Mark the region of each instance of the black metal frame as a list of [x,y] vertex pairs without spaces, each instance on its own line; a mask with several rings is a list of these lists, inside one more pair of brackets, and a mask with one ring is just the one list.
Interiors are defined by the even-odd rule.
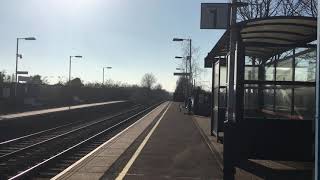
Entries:
[[[223,106],[220,101],[221,97],[221,88],[225,88],[226,90],[226,86],[220,84],[221,76],[221,66],[226,66],[226,59],[220,57],[216,59],[218,60],[212,62],[212,103],[211,128],[211,135],[213,135],[217,137],[217,142],[222,142],[224,137],[220,135],[220,132],[223,132],[223,122],[225,118],[225,113],[226,107],[223,107]],[[216,87],[215,82],[216,84],[214,76],[216,74],[215,70],[216,70],[215,66],[218,66],[218,83]],[[215,102],[215,97],[219,98]],[[217,102],[217,104],[214,103]],[[223,103],[226,104],[226,103],[227,102]]]
[[[308,44],[317,38],[313,31],[316,26],[299,23],[264,23],[258,24],[260,21],[272,19],[280,19],[284,18],[289,19],[306,19],[316,21],[316,18],[302,17],[267,17],[238,23],[237,54],[235,62],[236,67],[230,71],[236,71],[235,80],[235,93],[232,97],[236,97],[234,109],[230,108],[235,117],[236,122],[226,121],[224,124],[224,171],[225,177],[232,177],[235,171],[235,166],[248,170],[253,170],[252,167],[247,167],[252,163],[246,163],[250,159],[255,159],[299,161],[313,161],[312,150],[312,146],[314,135],[312,131],[312,121],[304,120],[290,120],[282,119],[272,120],[252,118],[244,118],[244,97],[245,85],[256,84],[258,89],[262,89],[263,85],[273,85],[273,109],[275,109],[276,89],[276,85],[315,87],[315,82],[299,82],[295,81],[295,51],[293,51],[292,66],[292,76],[291,81],[277,81],[277,66],[279,59],[281,53],[298,47],[314,48],[315,44]],[[284,40],[289,44],[280,43],[276,41],[273,43],[251,42],[244,42],[247,38],[241,38],[241,30],[248,27],[263,26],[264,25],[292,25],[311,29],[312,33],[306,36],[302,33],[289,31],[286,33],[300,36],[305,36],[305,38],[299,41],[292,40],[279,37],[264,37],[269,39]],[[274,66],[274,76],[273,81],[262,81],[264,74],[263,68],[258,69],[258,80],[245,80],[245,64],[246,48],[250,49],[257,52],[257,56],[263,59],[262,63],[258,65],[254,63],[248,67],[256,67],[265,66],[269,64]],[[230,31],[229,28],[208,55],[205,59],[212,59],[219,56],[225,55],[228,50],[229,36]],[[295,97],[294,88],[291,88],[291,115],[293,115]],[[270,57],[274,57],[274,60],[267,62]],[[214,88],[214,78],[213,76],[212,89]],[[257,24],[247,24],[251,22],[258,22]],[[214,77],[214,62],[212,68]],[[262,34],[263,31],[256,31]],[[257,37],[252,37],[252,39],[257,39]],[[258,93],[258,98],[262,95]],[[262,50],[266,47],[267,51]],[[264,32],[272,32],[268,30]],[[212,101],[214,104],[214,97]]]
[[[276,81],[276,67],[274,81],[244,80],[244,58],[245,46],[241,45],[238,45],[237,73],[236,84],[236,98],[236,108],[235,112],[237,122],[234,124],[225,124],[225,141],[232,141],[224,144],[225,153],[224,156],[226,159],[224,162],[225,166],[230,166],[230,170],[236,166],[245,169],[251,169],[246,162],[250,159],[288,160],[293,161],[312,161],[312,141],[313,137],[312,130],[312,121],[291,121],[278,119],[273,121],[260,119],[244,119],[244,84],[256,84],[258,85],[269,84],[274,86],[279,85],[285,85],[313,87],[315,86],[315,82],[298,82],[294,81],[294,77],[295,73],[292,73],[292,81]],[[291,110],[291,114],[293,114],[294,106],[294,88],[291,88],[292,92]],[[253,150],[250,146],[251,143],[255,144]],[[292,58],[292,64],[295,64],[295,58]],[[266,129],[272,129],[272,135]],[[277,93],[274,88],[274,99]],[[283,129],[285,129],[286,136],[283,135]],[[295,66],[293,66],[291,70],[295,71]],[[299,142],[299,147],[295,144]],[[252,169],[252,173],[256,172]],[[232,158],[227,158],[227,156]]]

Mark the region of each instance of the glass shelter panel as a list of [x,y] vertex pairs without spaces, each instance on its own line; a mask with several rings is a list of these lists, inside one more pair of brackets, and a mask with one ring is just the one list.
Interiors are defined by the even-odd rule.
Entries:
[[226,86],[227,84],[227,70],[226,66],[222,66],[221,64],[220,69],[220,86]]
[[276,57],[280,59],[274,59],[266,63],[266,66],[260,65],[263,71],[260,68],[260,73],[264,75],[256,82],[257,78],[251,73],[254,72],[259,71],[259,67],[257,70],[253,70],[253,65],[245,67],[244,96],[244,118],[284,119],[293,120],[310,120],[314,119],[315,109],[315,80],[316,58],[315,49],[300,48],[296,50],[291,50]]
[[265,85],[267,86],[264,86],[262,90],[263,98],[263,110],[270,111],[274,111],[274,105],[275,95],[274,86],[270,85]]
[[244,90],[244,111],[245,117],[259,117],[260,115],[259,110],[260,112],[258,101],[258,85],[245,85]]
[[292,88],[290,88],[286,86],[276,86],[275,93],[275,111],[279,113],[276,114],[289,115],[291,114],[292,92]]
[[220,72],[219,67],[219,63],[215,63],[214,70],[214,85],[215,89],[217,87],[219,87],[219,70]]
[[315,82],[316,63],[316,53],[315,49],[311,49],[311,50],[306,49],[306,50],[299,52],[295,58],[295,81],[302,81]]
[[215,133],[218,137],[220,132],[222,131],[225,112],[226,100],[226,93],[227,69],[224,62],[219,62],[219,61],[215,63],[214,68],[214,81],[213,94],[214,98],[213,105],[213,133]]
[[265,69],[264,68],[265,72],[265,80],[268,81],[273,81],[274,79],[275,67],[273,65],[269,65],[264,67]]
[[258,80],[258,76],[259,68],[258,66],[245,66],[245,80]]
[[278,62],[276,66],[276,81],[292,81],[292,56],[291,58],[281,59]]
[[294,90],[294,115],[295,115],[297,119],[305,119],[310,120],[314,119],[315,113],[315,89],[314,87],[296,87]]

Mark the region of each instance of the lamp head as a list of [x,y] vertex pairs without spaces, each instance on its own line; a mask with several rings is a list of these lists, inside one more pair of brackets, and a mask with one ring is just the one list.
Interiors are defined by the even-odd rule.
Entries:
[[177,38],[173,38],[173,41],[183,41],[185,39]]
[[24,40],[36,40],[36,38],[34,37],[26,37],[28,38],[24,38]]

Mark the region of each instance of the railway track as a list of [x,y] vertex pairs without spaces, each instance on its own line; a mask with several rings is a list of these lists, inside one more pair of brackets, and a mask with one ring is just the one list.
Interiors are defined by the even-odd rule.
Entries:
[[70,123],[49,129],[34,133],[28,135],[13,139],[2,142],[0,142],[0,163],[2,158],[3,159],[4,159],[14,153],[17,153],[22,150],[36,144],[36,143],[40,143],[44,141],[58,136],[67,132],[88,126],[89,126],[95,123],[99,123],[100,121],[104,121],[125,113],[127,113],[136,109],[140,107],[139,106],[135,106],[127,110],[123,111],[117,114],[109,116],[103,118],[99,118],[94,120],[82,120],[84,121]]
[[147,107],[137,106],[136,107],[109,117],[88,122],[74,124],[74,123],[61,126],[37,133],[0,143],[0,179],[23,179],[42,178],[46,179],[54,176],[104,142],[114,134],[129,123],[140,117],[147,112],[156,106]]

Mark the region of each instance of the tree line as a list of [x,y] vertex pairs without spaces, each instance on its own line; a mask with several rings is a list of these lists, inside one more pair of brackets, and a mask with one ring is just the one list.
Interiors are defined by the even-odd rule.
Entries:
[[[104,84],[98,83],[85,83],[79,78],[75,78],[68,82],[59,82],[51,85],[39,75],[32,76],[30,81],[25,83],[20,83],[18,87],[18,96],[14,98],[14,84],[16,83],[6,81],[5,77],[6,77],[5,73],[0,73],[0,113],[28,110],[34,108],[46,108],[63,106],[71,104],[73,105],[87,103],[92,103],[115,100],[129,100],[141,104],[145,104],[157,102],[170,99],[170,94],[166,90],[162,88],[161,84],[157,84],[157,78],[151,73],[147,73],[141,78],[141,82],[139,85],[135,84],[131,85],[124,83],[109,81]],[[7,97],[1,96],[6,88],[11,88],[11,97]],[[32,99],[32,102],[36,102],[38,107],[32,107],[35,105],[26,105],[25,103],[26,99]]]

